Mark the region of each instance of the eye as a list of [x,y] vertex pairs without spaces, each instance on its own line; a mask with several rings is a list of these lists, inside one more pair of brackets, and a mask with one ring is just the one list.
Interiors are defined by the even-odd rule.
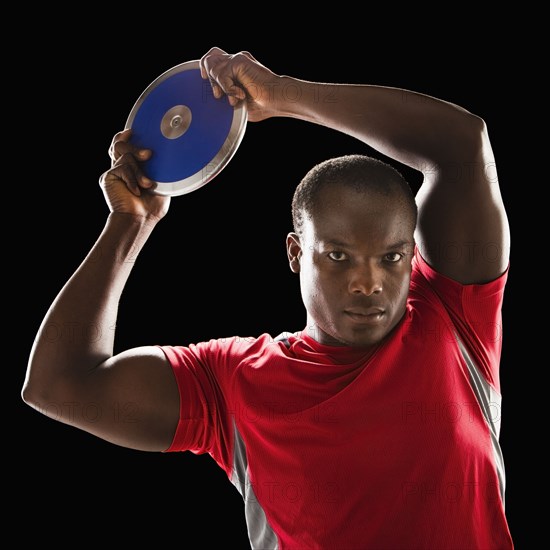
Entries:
[[399,253],[387,253],[384,258],[386,262],[392,263],[396,263],[400,261],[401,261],[404,256],[403,254]]
[[336,262],[341,262],[347,260],[348,256],[344,253],[339,251],[333,251],[328,254],[328,257],[332,260]]

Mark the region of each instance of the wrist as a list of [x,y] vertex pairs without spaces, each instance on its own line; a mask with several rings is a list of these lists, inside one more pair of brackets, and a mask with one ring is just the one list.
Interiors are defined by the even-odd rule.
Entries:
[[156,225],[154,221],[144,216],[118,212],[111,212],[99,237],[89,255],[96,267],[101,264],[108,266],[116,266],[117,273],[121,265],[130,267],[136,259]]
[[141,250],[156,226],[158,222],[158,218],[119,212],[111,212],[106,222],[102,237],[106,241],[102,244],[119,258],[124,258],[127,254],[131,254],[135,255],[135,250]]
[[325,99],[327,92],[328,85],[302,80],[288,76],[280,76],[276,86],[276,91],[274,105],[277,112],[277,116],[289,117],[310,120],[315,113],[319,106],[317,105],[320,101]]
[[143,215],[126,212],[111,211],[107,219],[107,224],[113,225],[120,229],[134,229],[138,228],[144,231],[152,231],[161,218],[151,214]]
[[304,94],[303,86],[303,82],[292,77],[284,75],[275,77],[277,78],[272,82],[268,88],[269,99],[269,103],[272,109],[274,116],[284,117],[293,115],[297,108],[296,103],[300,102]]

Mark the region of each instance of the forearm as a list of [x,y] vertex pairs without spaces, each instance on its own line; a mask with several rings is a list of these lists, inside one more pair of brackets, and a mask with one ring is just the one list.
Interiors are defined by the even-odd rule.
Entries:
[[27,375],[27,385],[42,388],[64,378],[76,379],[88,373],[112,355],[113,351],[118,305],[123,289],[139,252],[153,229],[154,223],[143,218],[126,214],[111,214],[101,235],[88,255],[60,292],[47,313],[37,334],[30,358]]
[[484,122],[459,106],[425,95],[403,89],[369,85],[313,83],[288,77],[281,77],[273,88],[276,101],[278,116],[286,116],[305,120],[337,130],[357,138],[387,156],[421,171],[441,164],[464,161],[473,150],[466,145],[478,139]]

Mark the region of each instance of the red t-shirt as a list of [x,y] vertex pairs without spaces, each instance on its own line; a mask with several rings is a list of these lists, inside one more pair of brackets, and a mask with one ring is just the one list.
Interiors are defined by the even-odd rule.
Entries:
[[174,370],[181,397],[180,421],[169,451],[209,453],[243,495],[251,548],[364,550],[447,549],[513,549],[504,509],[505,471],[498,441],[500,421],[499,365],[501,350],[501,307],[507,272],[494,281],[481,285],[462,285],[436,272],[416,253],[406,313],[400,323],[369,357],[359,348],[320,345],[304,331],[287,335],[287,342],[276,340],[266,333],[254,338],[230,337],[188,346],[161,346]]

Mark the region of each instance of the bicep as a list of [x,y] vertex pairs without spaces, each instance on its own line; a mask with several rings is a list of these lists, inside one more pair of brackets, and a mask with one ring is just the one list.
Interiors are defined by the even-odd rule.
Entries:
[[128,350],[110,358],[103,363],[78,382],[75,392],[82,404],[75,412],[70,423],[103,439],[122,446],[147,451],[165,451],[170,445],[178,424],[180,405],[179,391],[171,366],[160,348],[153,346],[146,346]]
[[482,283],[495,279],[505,271],[508,265],[510,240],[507,216],[500,191],[494,158],[485,129],[478,141],[474,141],[475,148],[470,144],[462,151],[457,151],[456,161],[443,162],[435,170],[424,172],[424,181],[416,196],[418,207],[418,222],[416,240],[422,255],[431,266],[439,272],[464,284]]

